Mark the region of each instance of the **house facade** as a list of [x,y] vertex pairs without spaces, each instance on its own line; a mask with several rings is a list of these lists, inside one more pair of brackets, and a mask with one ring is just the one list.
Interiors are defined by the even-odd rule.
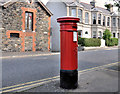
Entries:
[[41,1],[37,0],[27,0],[20,2],[21,1],[15,2],[6,1],[2,0],[4,1],[0,3],[0,14],[2,18],[1,22],[1,26],[0,33],[2,36],[2,51],[13,51],[17,52],[24,51],[48,51],[50,48],[50,30],[51,18],[52,14],[49,10]]
[[51,47],[52,51],[60,51],[60,47],[57,46],[60,46],[59,35],[60,37],[59,29],[59,25],[56,21],[56,18],[63,16],[71,16],[80,18],[80,22],[78,24],[78,36],[84,38],[102,38],[103,34],[105,30],[105,29],[109,29],[111,31],[112,35],[112,37],[118,38],[120,34],[120,15],[115,14],[112,8],[109,10],[99,7],[95,5],[95,0],[91,1],[90,4],[85,3],[80,1],[81,0],[74,0],[70,2],[65,1],[53,2],[49,1],[46,6],[51,10],[54,15],[53,16],[51,19],[52,25],[51,23],[52,39],[52,45]]

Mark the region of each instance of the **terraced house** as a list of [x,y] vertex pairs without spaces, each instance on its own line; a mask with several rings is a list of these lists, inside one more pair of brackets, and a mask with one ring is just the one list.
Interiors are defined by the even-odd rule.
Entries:
[[95,0],[92,0],[89,4],[82,2],[79,0],[62,0],[58,2],[52,2],[52,0],[49,0],[49,1],[46,6],[50,9],[50,11],[54,14],[51,20],[52,24],[51,23],[52,39],[52,44],[51,49],[54,51],[59,51],[60,49],[60,42],[59,38],[60,36],[59,29],[59,25],[56,25],[57,23],[55,19],[62,16],[71,16],[80,18],[80,21],[78,25],[78,33],[79,37],[86,38],[102,38],[104,32],[106,28],[110,30],[112,34],[112,37],[114,37],[118,38],[120,33],[120,15],[118,15],[113,11],[113,7],[112,7],[109,9],[107,9],[96,6]]
[[2,50],[5,51],[42,51],[48,51],[50,48],[50,21],[52,13],[49,10],[41,1],[37,0],[16,0],[14,3],[14,0],[11,1],[7,0],[0,0],[0,15],[2,19],[0,23],[0,34],[2,34]]

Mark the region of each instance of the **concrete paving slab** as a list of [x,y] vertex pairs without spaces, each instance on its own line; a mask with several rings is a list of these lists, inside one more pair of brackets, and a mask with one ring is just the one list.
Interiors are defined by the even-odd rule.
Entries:
[[88,72],[81,74],[79,72],[79,87],[76,89],[71,90],[63,89],[59,87],[59,78],[58,80],[52,81],[48,83],[41,85],[38,87],[36,87],[22,92],[118,92],[118,72],[111,71],[102,69],[97,69],[99,70],[89,71]]

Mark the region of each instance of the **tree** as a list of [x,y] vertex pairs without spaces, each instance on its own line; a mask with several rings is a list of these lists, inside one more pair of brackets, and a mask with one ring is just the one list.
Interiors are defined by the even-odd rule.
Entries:
[[105,6],[108,10],[112,7],[114,7],[112,6],[114,5],[115,6],[118,7],[118,11],[120,11],[120,0],[110,0],[114,2],[114,3],[113,5],[111,4],[111,3],[105,5]]
[[120,10],[120,0],[112,0],[116,3],[114,3],[116,7],[118,7],[119,12]]
[[111,38],[112,34],[111,33],[108,29],[106,29],[103,34],[103,38],[106,42],[107,47],[108,46],[108,42]]
[[110,12],[110,8],[114,6],[111,4],[106,4],[105,6]]

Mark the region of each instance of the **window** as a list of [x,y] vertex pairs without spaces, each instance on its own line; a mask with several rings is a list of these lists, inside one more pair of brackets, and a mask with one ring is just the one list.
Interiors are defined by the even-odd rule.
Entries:
[[85,14],[85,23],[88,24],[89,24],[89,13],[87,11]]
[[115,33],[113,33],[113,37],[116,37]]
[[96,31],[93,31],[93,38],[96,38]]
[[99,14],[98,17],[98,24],[102,25],[101,24],[101,14]]
[[79,30],[78,33],[78,37],[82,37],[82,30]]
[[33,31],[33,13],[31,12],[26,12],[25,15],[25,30],[29,31]]
[[93,24],[96,24],[96,18],[97,14],[95,12],[94,14],[93,12],[92,17]]
[[71,8],[71,15],[70,16],[76,17],[76,8]]
[[19,33],[10,33],[10,38],[19,38]]
[[104,15],[103,20],[103,26],[105,26],[105,21],[106,19]]
[[115,26],[116,26],[116,18],[113,18],[112,21],[112,25]]
[[80,18],[80,22],[82,22],[82,10],[80,8],[78,11],[78,18]]
[[102,34],[100,30],[98,33],[98,38],[102,39],[100,38],[102,38]]
[[118,28],[120,28],[120,18],[118,18]]
[[108,17],[107,22],[107,26],[110,26],[110,17]]
[[88,34],[87,30],[85,33],[86,34]]
[[119,37],[119,32],[118,34],[118,39]]

